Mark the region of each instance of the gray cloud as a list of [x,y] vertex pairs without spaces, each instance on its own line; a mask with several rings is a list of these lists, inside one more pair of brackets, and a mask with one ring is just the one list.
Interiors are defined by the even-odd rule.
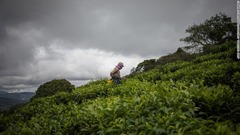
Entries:
[[9,0],[0,0],[0,58],[1,62],[0,69],[0,88],[10,89],[23,87],[30,88],[30,84],[35,85],[54,78],[68,78],[72,80],[83,80],[108,76],[108,73],[117,61],[124,61],[127,63],[123,74],[128,74],[131,68],[144,59],[161,56],[176,51],[177,47],[185,45],[178,40],[185,36],[185,29],[191,25],[200,23],[214,15],[220,12],[225,13],[230,16],[236,21],[236,1],[222,0],[166,0],[162,1],[158,0],[62,0],[23,0],[19,1]]
[[[115,0],[90,0],[92,1],[82,0],[78,1],[74,0],[65,1],[61,0],[39,1],[33,0],[26,0],[15,2],[9,1],[2,1],[2,19],[5,27],[9,25],[9,27],[23,24],[31,22],[34,27],[39,27],[45,30],[44,35],[50,40],[55,38],[70,42],[72,46],[66,44],[66,47],[76,47],[89,48],[89,47],[128,54],[135,53],[141,55],[159,55],[166,54],[167,49],[162,49],[162,46],[166,46],[164,43],[165,36],[166,28],[170,28],[167,37],[174,34],[177,37],[172,39],[167,43],[172,43],[173,48],[179,45],[179,39],[184,31],[188,26],[201,20],[202,21],[221,11],[235,16],[235,12],[232,6],[236,6],[234,2],[213,0],[213,1],[200,0],[162,1],[154,0],[150,1],[142,0],[123,1]],[[158,38],[160,41],[151,40]],[[148,49],[150,47],[154,48],[152,50]]]

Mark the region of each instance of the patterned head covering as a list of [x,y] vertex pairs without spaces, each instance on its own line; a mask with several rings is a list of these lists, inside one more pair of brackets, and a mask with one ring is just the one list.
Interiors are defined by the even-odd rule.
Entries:
[[116,68],[121,69],[123,68],[121,67],[125,67],[124,66],[122,62],[119,62],[117,66],[116,67]]

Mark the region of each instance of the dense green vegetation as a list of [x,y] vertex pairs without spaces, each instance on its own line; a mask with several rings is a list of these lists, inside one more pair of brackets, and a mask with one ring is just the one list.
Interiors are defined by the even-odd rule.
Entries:
[[177,51],[172,54],[171,54],[164,56],[160,57],[159,59],[155,59],[145,60],[137,65],[137,67],[132,69],[131,72],[130,76],[137,74],[140,72],[145,72],[155,68],[159,68],[164,65],[169,63],[181,60],[184,61],[190,61],[196,58],[199,54],[191,54],[184,51],[183,49],[179,48],[178,47]]
[[59,92],[65,91],[66,92],[71,92],[74,88],[75,90],[75,86],[70,83],[70,82],[65,79],[60,79],[58,80],[54,80],[47,82],[42,85],[37,89],[36,94],[31,100],[36,99],[34,98],[39,98],[53,95]]
[[[19,108],[10,114],[2,114],[0,124],[1,134],[65,134],[155,134],[235,134],[240,134],[240,97],[239,93],[240,63],[234,59],[236,42],[227,42],[214,49],[213,53],[201,56],[191,61],[180,61],[172,62],[146,72],[139,73],[125,80],[118,86],[106,83],[106,79],[91,82],[70,92],[60,92],[52,96],[35,99],[21,108]],[[225,47],[225,51],[221,50]]]
[[[219,45],[226,42],[236,41],[237,39],[237,25],[236,23],[231,21],[231,17],[229,17],[223,13],[219,13],[209,19],[208,19],[203,23],[198,24],[194,24],[186,29],[186,33],[191,34],[185,38],[181,38],[180,41],[182,41],[188,44],[189,45],[182,48],[178,48],[176,52],[172,54],[167,55],[157,59],[144,60],[143,62],[139,63],[137,67],[132,69],[131,72],[133,74],[144,71],[147,71],[160,66],[164,65],[168,63],[174,62],[178,60],[190,61],[196,58],[197,56],[205,54],[217,52],[221,51],[225,51],[229,46],[221,47],[219,48]],[[196,53],[188,53],[183,50],[191,50]]]
[[[205,135],[216,135],[223,134],[236,135],[240,134],[240,63],[236,58],[236,41],[224,41],[224,43],[211,45],[205,45],[201,54],[188,54],[179,48],[175,53],[162,57],[157,60],[147,60],[139,64],[137,68],[119,85],[109,84],[106,79],[91,82],[83,86],[76,88],[70,92],[63,91],[36,98],[30,102],[20,107],[13,109],[8,113],[4,113],[0,114],[0,134],[5,135],[38,135],[49,134],[68,135],[77,134],[81,135],[96,134],[159,134],[164,135],[169,134],[190,135],[194,134]],[[55,88],[53,87],[43,87],[50,91]]]

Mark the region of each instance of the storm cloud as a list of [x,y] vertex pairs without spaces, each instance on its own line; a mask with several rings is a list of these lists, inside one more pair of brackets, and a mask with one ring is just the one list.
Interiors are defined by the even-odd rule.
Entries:
[[65,78],[80,86],[79,80],[85,80],[109,77],[110,70],[120,61],[125,62],[125,68],[121,70],[123,75],[129,74],[130,69],[145,59],[152,58],[156,58],[174,52],[179,47],[184,46],[184,43],[178,41],[179,39],[186,36],[185,31],[187,27],[193,24],[198,24],[218,13],[222,12],[231,17],[233,21],[236,21],[236,5],[237,1],[233,0],[169,0],[69,0],[0,0],[0,58],[1,62],[0,67],[0,90],[15,90],[34,91],[39,84],[52,79]]

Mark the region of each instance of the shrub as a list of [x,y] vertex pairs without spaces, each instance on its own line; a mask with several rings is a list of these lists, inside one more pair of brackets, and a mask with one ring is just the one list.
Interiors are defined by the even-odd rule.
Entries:
[[238,92],[240,92],[240,72],[235,72],[234,75],[233,75],[231,80],[233,89],[234,90]]
[[59,92],[70,92],[75,88],[74,85],[73,85],[68,81],[64,79],[59,79],[61,80],[54,80],[47,82],[42,85],[37,89],[36,94],[31,100],[35,98],[45,97],[48,96],[53,95]]

